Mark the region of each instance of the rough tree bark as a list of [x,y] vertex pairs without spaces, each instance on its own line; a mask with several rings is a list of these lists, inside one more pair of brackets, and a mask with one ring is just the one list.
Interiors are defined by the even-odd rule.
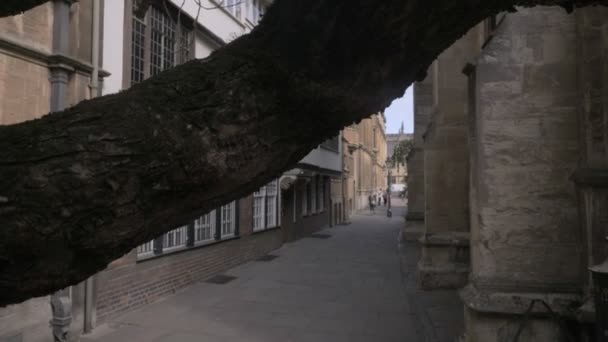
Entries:
[[[142,243],[190,220],[214,207],[245,195],[292,166],[318,144],[348,125],[384,108],[416,79],[422,78],[427,67],[438,54],[483,18],[516,5],[557,4],[568,8],[601,3],[608,0],[502,0],[277,0],[256,30],[214,53],[207,59],[193,61],[165,72],[118,94],[83,102],[72,108],[32,121],[0,128],[0,306],[17,302],[74,284],[101,270],[110,262]],[[11,15],[46,1],[42,0],[19,1],[5,0],[0,3],[0,15]]]

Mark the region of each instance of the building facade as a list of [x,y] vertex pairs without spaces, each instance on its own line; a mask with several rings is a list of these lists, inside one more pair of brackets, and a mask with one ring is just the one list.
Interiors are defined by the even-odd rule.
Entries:
[[[568,15],[561,8],[540,7],[492,17],[474,28],[440,55],[428,71],[426,79],[415,85],[415,148],[408,162],[411,171],[410,202],[417,215],[408,218],[404,236],[419,227],[422,254],[419,264],[419,285],[424,289],[459,288],[464,307],[465,332],[461,340],[471,342],[484,341],[595,341],[597,336],[593,295],[598,289],[594,288],[589,268],[606,260],[606,181],[608,158],[605,97],[606,83],[606,20],[608,12],[605,8],[585,8]],[[416,211],[423,208],[422,218]]]
[[[165,234],[134,249],[85,282],[49,296],[38,298],[0,309],[0,340],[27,342],[53,341],[53,334],[72,341],[119,314],[156,301],[180,289],[265,254],[288,242],[330,225],[341,223],[344,209],[342,190],[342,138],[340,134],[312,151],[292,169],[249,195],[205,213],[188,225],[176,227]],[[0,124],[10,124],[36,118],[94,96],[115,93],[171,67],[193,58],[205,58],[213,51],[241,35],[248,33],[260,20],[270,2],[260,0],[234,1],[224,6],[212,0],[202,0],[200,10],[195,1],[167,1],[163,7],[151,6],[142,18],[135,14],[133,0],[110,1],[82,0],[77,2],[58,0],[40,6],[21,15],[0,20],[0,95],[4,100],[0,105]],[[49,321],[56,322],[55,329],[49,328]]]
[[[109,74],[101,68],[101,46],[103,42],[101,23],[102,9],[101,2],[82,1],[78,2],[64,0],[45,3],[24,14],[0,19],[0,104],[0,125],[14,124],[38,118],[50,112],[58,111],[99,94],[103,78]],[[52,295],[31,299],[20,304],[0,308],[0,340],[19,341],[52,341],[54,337],[72,333],[77,335],[88,324],[87,307],[90,303],[85,294],[90,287],[88,282],[83,283]],[[67,317],[62,311],[64,302],[69,302],[71,325],[63,324],[61,319]],[[55,306],[55,311],[50,307],[52,302]]]
[[408,174],[407,163],[392,160],[394,153],[395,147],[404,141],[413,141],[413,134],[408,134],[404,133],[403,123],[398,133],[392,134],[386,134],[387,150],[387,157],[391,160],[387,166],[388,168],[388,179],[389,185],[393,194],[407,188]]
[[345,148],[343,158],[344,171],[343,184],[347,214],[351,214],[357,211],[369,208],[368,196],[387,190],[387,171],[386,167],[387,157],[387,147],[385,129],[385,114],[381,112],[363,120],[357,124],[346,127],[343,131],[343,141]]

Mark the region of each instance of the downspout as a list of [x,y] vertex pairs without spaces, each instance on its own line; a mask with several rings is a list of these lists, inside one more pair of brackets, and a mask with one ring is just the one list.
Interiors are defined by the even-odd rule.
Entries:
[[100,13],[101,15],[100,6],[100,0],[93,0],[93,10],[92,17],[93,15],[92,40],[92,63],[93,67],[91,81],[89,86],[91,93],[91,99],[100,95],[99,88],[99,78],[98,78],[100,69],[99,64],[99,56],[100,34]]
[[[101,13],[100,6],[100,0],[92,0],[93,4],[92,17],[92,54],[91,59],[93,67],[90,85],[89,83],[90,93],[90,99],[100,95],[99,78],[100,67],[99,65],[100,31],[100,17]],[[84,334],[92,332],[95,325],[96,315],[96,311],[95,294],[96,290],[95,285],[95,274],[85,280],[84,287],[84,322],[83,330]]]
[[[70,8],[72,4],[72,0],[54,0],[53,5],[53,16],[52,49],[53,53],[52,60],[48,67],[50,72],[50,108],[51,112],[58,112],[65,109],[70,74],[74,71],[72,67],[56,61],[69,54],[70,37],[69,33],[70,15]],[[69,337],[70,330],[70,326],[72,322],[72,300],[71,287],[53,293],[50,297],[50,302],[52,317],[49,323],[52,329],[53,341],[58,342],[67,342]]]

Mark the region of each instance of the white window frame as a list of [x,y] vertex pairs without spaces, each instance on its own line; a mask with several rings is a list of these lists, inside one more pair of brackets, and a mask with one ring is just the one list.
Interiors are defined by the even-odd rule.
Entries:
[[154,254],[154,240],[151,240],[137,247],[137,257],[140,258],[150,256]]
[[221,235],[220,235],[222,239],[226,238],[230,238],[235,236],[236,220],[236,206],[234,201],[225,205],[220,208],[220,223]]
[[270,228],[277,227],[279,224],[279,220],[277,216],[277,212],[279,205],[279,199],[280,193],[278,180],[276,179],[259,189],[253,195],[253,231],[255,232],[264,230]]
[[[209,243],[215,241],[216,221],[216,211],[214,210],[207,214],[200,217],[194,221],[194,245],[200,245]],[[205,236],[204,232],[206,229],[209,233],[208,238],[201,238],[201,236]]]
[[263,186],[257,191],[253,194],[253,231],[260,231],[265,229],[265,224],[266,202],[266,186]]
[[245,0],[216,0],[221,4],[220,6],[224,8],[231,15],[235,18],[240,22],[241,21],[243,17],[242,12],[242,5],[244,1]]
[[[279,191],[278,186],[278,180],[272,180],[266,187],[265,209],[266,209],[265,216],[266,214],[265,223],[265,228],[269,228],[276,227],[278,223],[277,222],[278,196]],[[274,187],[274,191],[272,190]]]
[[[185,248],[187,245],[188,225],[182,226],[172,230],[168,232],[163,235],[163,253],[178,249]],[[169,242],[176,243],[169,247]]]

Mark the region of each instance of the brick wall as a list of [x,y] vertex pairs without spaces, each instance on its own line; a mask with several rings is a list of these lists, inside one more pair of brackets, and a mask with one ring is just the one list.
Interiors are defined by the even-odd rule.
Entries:
[[146,305],[173,293],[189,285],[202,280],[260,256],[280,247],[283,241],[280,229],[276,229],[265,232],[242,236],[238,239],[220,242],[215,244],[187,250],[140,262],[136,261],[135,250],[119,260],[98,275],[97,323],[102,323],[120,313]]
[[[298,182],[293,186],[287,190],[282,192],[281,226],[285,241],[292,241],[304,237],[329,226],[330,218],[330,184],[328,179],[325,180],[325,211],[318,213],[302,216],[302,193],[305,186],[305,182]],[[295,208],[293,199],[294,193],[294,186],[296,190],[296,195]],[[294,209],[296,216],[296,223],[293,219]]]

